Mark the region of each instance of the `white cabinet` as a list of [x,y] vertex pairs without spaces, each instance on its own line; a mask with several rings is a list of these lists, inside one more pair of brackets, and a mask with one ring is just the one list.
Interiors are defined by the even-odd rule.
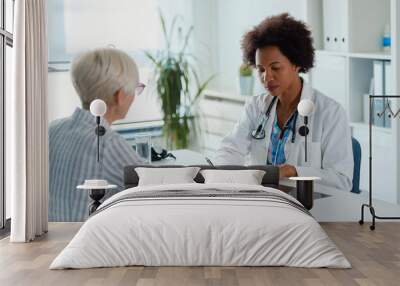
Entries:
[[[373,160],[372,169],[373,173],[372,184],[374,198],[376,198],[395,203],[397,199],[396,184],[396,158],[391,154],[395,154],[396,145],[393,144],[393,137],[392,133],[378,128],[373,128]],[[363,154],[361,163],[360,182],[360,188],[363,190],[368,190],[369,186],[369,165],[368,154],[369,150],[368,129],[369,128],[361,126],[357,128],[353,128],[352,135],[359,140]]]
[[206,156],[213,158],[218,148],[223,137],[227,135],[233,128],[235,124],[239,119],[242,114],[246,100],[250,97],[220,93],[210,90],[206,90],[200,105],[202,117],[201,123],[203,134],[203,149]]
[[386,24],[390,24],[390,0],[347,0],[348,4],[348,21],[349,25],[348,29],[349,37],[349,52],[375,52],[381,50],[382,36]]
[[342,106],[347,107],[347,81],[348,79],[346,65],[346,58],[343,56],[337,56],[325,55],[322,53],[317,53],[315,59],[315,67],[312,71],[312,79],[313,87],[342,104]]
[[[339,102],[347,111],[353,135],[360,142],[362,149],[360,188],[364,191],[368,191],[369,170],[369,158],[368,123],[365,112],[369,110],[364,99],[370,92],[374,68],[374,61],[384,61],[386,66],[390,66],[390,71],[386,73],[385,84],[393,94],[399,94],[398,71],[400,52],[398,46],[400,30],[400,22],[399,3],[395,0],[321,0],[322,17],[321,21],[323,40],[322,49],[316,51],[316,61],[310,77],[312,86]],[[394,203],[400,203],[400,186],[399,173],[400,167],[398,146],[400,134],[398,120],[391,120],[390,126],[382,127],[376,127],[372,128],[373,142],[372,148],[373,162],[373,193],[374,197]],[[382,52],[382,38],[385,26],[390,23],[391,27],[391,52]],[[393,108],[395,111],[399,103],[393,103]],[[315,21],[310,25],[319,25]],[[308,5],[316,5],[312,1]]]
[[323,22],[323,46],[325,50],[351,52],[368,52],[380,50],[381,38],[386,24],[390,24],[390,0],[323,0],[322,6]]
[[348,42],[348,9],[347,0],[323,0],[323,47],[325,50],[340,51],[348,51],[349,47]]

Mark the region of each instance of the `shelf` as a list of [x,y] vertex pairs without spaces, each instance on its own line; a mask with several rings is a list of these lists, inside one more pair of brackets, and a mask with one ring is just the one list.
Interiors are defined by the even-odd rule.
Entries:
[[337,56],[339,56],[348,57],[348,53],[339,51],[320,50],[316,50],[316,53],[320,55]]
[[386,52],[373,52],[371,53],[349,53],[349,57],[354,58],[375,59],[380,60],[391,60],[391,54]]
[[162,119],[158,120],[148,120],[144,121],[128,122],[123,122],[125,121],[113,123],[111,126],[112,129],[116,131],[121,133],[130,132],[137,130],[148,130],[146,129],[153,130],[154,128],[158,129],[164,125],[164,121]]
[[336,51],[322,50],[318,50],[315,52],[321,55],[340,56],[348,58],[359,58],[375,60],[391,60],[391,54],[387,52],[348,52]]
[[[369,128],[369,124],[364,122],[351,122],[349,123],[350,127],[354,128],[367,129]],[[376,131],[385,133],[389,134],[393,133],[392,132],[391,128],[387,128],[383,127],[373,126],[373,130]]]
[[220,100],[224,100],[236,102],[244,104],[250,97],[251,99],[251,95],[246,96],[244,95],[240,95],[232,93],[226,93],[218,91],[212,90],[205,90],[204,93],[204,97],[207,98],[215,99]]

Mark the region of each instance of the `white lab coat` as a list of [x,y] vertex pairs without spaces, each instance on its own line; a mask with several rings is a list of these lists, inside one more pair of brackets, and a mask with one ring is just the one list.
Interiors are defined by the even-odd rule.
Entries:
[[[353,167],[354,163],[353,158],[350,129],[344,108],[335,101],[325,96],[304,82],[300,99],[311,99],[315,106],[314,113],[310,116],[308,125],[310,132],[307,139],[307,163],[304,159],[304,145],[305,138],[298,133],[299,127],[304,124],[304,118],[299,115],[296,124],[296,132],[295,143],[291,142],[291,133],[284,148],[286,163],[292,165],[296,168],[298,176],[316,176],[322,179],[320,183],[348,191],[352,189]],[[271,95],[259,95],[252,98],[246,104],[244,113],[233,129],[222,141],[215,158],[216,164],[259,165],[266,164],[272,126],[276,115],[276,103],[274,104],[265,128],[265,139],[258,140],[252,138],[251,133],[259,124],[261,114],[265,112],[272,99]]]

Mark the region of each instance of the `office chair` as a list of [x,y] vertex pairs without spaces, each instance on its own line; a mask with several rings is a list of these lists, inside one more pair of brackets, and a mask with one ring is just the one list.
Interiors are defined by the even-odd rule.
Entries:
[[360,181],[360,177],[361,157],[361,146],[357,139],[356,140],[353,136],[352,139],[352,146],[354,163],[353,174],[353,186],[351,192],[356,193],[360,193],[360,189],[359,187]]

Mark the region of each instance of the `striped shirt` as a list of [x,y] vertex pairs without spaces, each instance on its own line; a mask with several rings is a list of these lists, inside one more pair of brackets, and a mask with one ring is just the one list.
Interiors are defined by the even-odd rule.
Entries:
[[97,162],[97,137],[95,134],[96,123],[95,118],[89,111],[77,108],[71,117],[51,122],[49,129],[49,221],[83,221],[88,215],[88,205],[91,200],[88,196],[88,191],[75,189],[77,186],[83,184],[85,179],[103,179],[107,180],[109,184],[114,184],[118,186],[117,191],[106,191],[106,198],[123,189],[123,169],[125,165],[139,164],[143,163],[132,147],[119,134],[112,130],[107,122],[102,119],[101,124],[105,127],[106,131],[105,135],[100,138],[100,162]]

